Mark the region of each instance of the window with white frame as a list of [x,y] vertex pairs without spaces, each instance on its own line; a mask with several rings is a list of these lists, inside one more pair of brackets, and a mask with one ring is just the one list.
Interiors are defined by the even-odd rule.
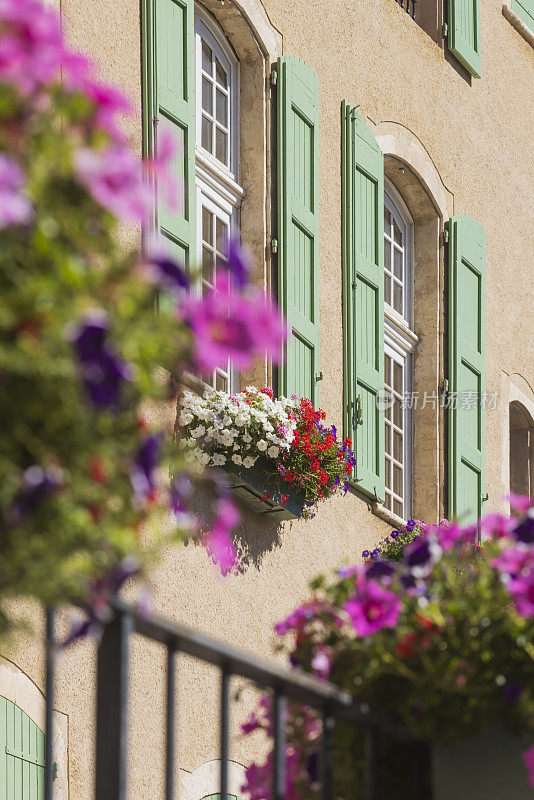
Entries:
[[[195,11],[196,113],[196,135],[195,162],[197,218],[197,262],[202,266],[198,292],[216,291],[216,273],[218,264],[224,261],[228,237],[237,235],[239,227],[239,209],[243,194],[239,182],[239,64],[232,49],[216,22],[204,10],[197,7]],[[203,381],[217,389],[232,392],[233,382],[231,363],[222,364],[210,375],[202,375]]]
[[385,370],[384,381],[389,400],[385,409],[385,507],[402,520],[406,520],[411,514],[411,487],[412,391],[412,354],[418,340],[412,329],[413,275],[412,261],[413,251],[413,224],[408,211],[398,192],[388,182],[386,187],[384,213],[384,247],[385,349]]

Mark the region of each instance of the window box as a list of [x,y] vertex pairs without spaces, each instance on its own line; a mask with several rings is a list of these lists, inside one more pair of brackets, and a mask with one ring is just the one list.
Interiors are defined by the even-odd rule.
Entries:
[[[295,519],[301,517],[305,504],[305,496],[292,490],[285,492],[288,498],[285,504],[280,503],[284,492],[270,488],[265,481],[264,474],[265,470],[271,467],[266,463],[258,460],[254,466],[248,469],[232,464],[226,467],[226,472],[232,488],[233,495],[237,500],[257,514],[277,520]],[[272,493],[270,498],[265,497]]]

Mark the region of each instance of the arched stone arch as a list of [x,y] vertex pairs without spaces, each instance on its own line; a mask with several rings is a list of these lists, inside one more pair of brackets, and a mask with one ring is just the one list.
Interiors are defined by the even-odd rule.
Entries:
[[257,56],[258,50],[271,62],[277,59],[282,53],[282,35],[272,24],[262,3],[258,0],[231,0],[223,3],[219,0],[202,0],[201,4],[216,18],[235,49],[239,59],[243,59]]
[[[505,500],[511,489],[510,454],[510,446],[512,430],[514,423],[514,410],[523,416],[526,425],[529,421],[534,427],[534,390],[525,377],[517,373],[509,374],[503,371],[501,375],[501,389],[498,401],[502,447],[500,481],[497,487],[498,496],[493,499],[496,506],[501,508],[505,513],[510,513],[509,501]],[[531,474],[530,492],[534,492],[534,474]],[[530,458],[534,462],[534,449],[532,440]],[[534,441],[534,429],[532,433],[532,438]]]
[[[46,703],[45,698],[36,684],[13,662],[4,657],[0,656],[0,695],[13,703],[32,719],[39,728],[44,732]],[[54,797],[58,800],[68,800],[68,716],[58,711],[54,711],[54,733],[53,737],[54,759],[58,766],[57,777],[54,782]]]
[[[201,800],[220,791],[220,760],[213,760],[203,764],[190,773],[182,773],[181,778],[182,791],[180,800]],[[228,761],[228,793],[241,798],[242,794],[241,788],[245,780],[245,768],[240,764],[234,761]]]

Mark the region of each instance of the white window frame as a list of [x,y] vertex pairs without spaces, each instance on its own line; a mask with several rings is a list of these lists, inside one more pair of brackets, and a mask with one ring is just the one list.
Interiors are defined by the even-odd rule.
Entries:
[[[216,20],[202,8],[196,4],[195,9],[195,59],[196,119],[195,170],[197,225],[197,265],[202,266],[202,207],[206,208],[221,219],[228,227],[230,236],[237,237],[240,225],[240,207],[245,192],[238,183],[239,177],[239,62]],[[229,104],[229,131],[228,136],[229,158],[229,168],[201,146],[202,110],[202,39],[208,44],[224,68],[228,70]],[[235,391],[238,383],[238,377],[229,363],[228,368],[228,392]],[[199,280],[196,290],[200,295],[203,281]],[[215,384],[217,369],[213,375],[213,388]]]
[[[401,196],[391,182],[385,178],[384,205],[394,217],[403,234],[404,248],[403,297],[403,314],[398,313],[389,303],[384,302],[384,353],[401,366],[403,373],[403,393],[411,395],[413,388],[413,353],[419,340],[412,329],[413,321],[414,273],[413,258],[414,225],[410,214]],[[413,433],[411,403],[405,403],[403,410],[403,522],[407,520],[411,514],[412,494],[412,455]],[[387,491],[394,499],[398,499],[390,486]],[[386,509],[397,517],[393,509]],[[393,435],[391,441],[393,450]]]

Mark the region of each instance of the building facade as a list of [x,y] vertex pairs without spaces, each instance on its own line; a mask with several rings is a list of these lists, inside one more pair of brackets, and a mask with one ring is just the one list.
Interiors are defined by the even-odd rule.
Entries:
[[[404,520],[470,519],[494,510],[510,510],[503,498],[509,491],[533,494],[534,466],[533,228],[534,184],[534,5],[528,0],[416,0],[333,0],[202,0],[61,0],[62,22],[71,45],[92,55],[106,80],[127,90],[136,111],[124,124],[134,148],[152,154],[163,131],[179,144],[175,173],[185,179],[180,213],[156,202],[154,221],[170,252],[188,264],[202,264],[198,292],[211,285],[223,236],[239,234],[254,256],[254,281],[279,300],[290,330],[284,366],[259,363],[249,375],[238,375],[229,363],[202,379],[225,392],[252,383],[308,397],[326,411],[327,419],[354,440],[358,465],[349,494],[324,504],[313,520],[275,523],[244,508],[236,539],[242,555],[243,570],[223,580],[213,571],[204,549],[193,544],[169,550],[151,573],[156,611],[257,655],[274,659],[272,626],[306,597],[309,578],[358,559]],[[56,728],[58,798],[91,798],[94,751],[94,643],[76,645],[62,656],[59,667]],[[201,800],[217,792],[217,681],[208,668],[183,660],[180,689],[180,799]],[[137,643],[132,664],[130,797],[162,797],[164,660],[157,646]],[[0,661],[1,732],[8,746],[13,730],[31,726],[37,767],[43,721],[44,654],[40,610],[21,604],[20,616],[32,619],[34,633],[17,635]],[[237,687],[232,717],[231,790],[238,797],[244,767],[263,751],[261,743],[240,740],[237,730],[255,696],[249,687]]]

